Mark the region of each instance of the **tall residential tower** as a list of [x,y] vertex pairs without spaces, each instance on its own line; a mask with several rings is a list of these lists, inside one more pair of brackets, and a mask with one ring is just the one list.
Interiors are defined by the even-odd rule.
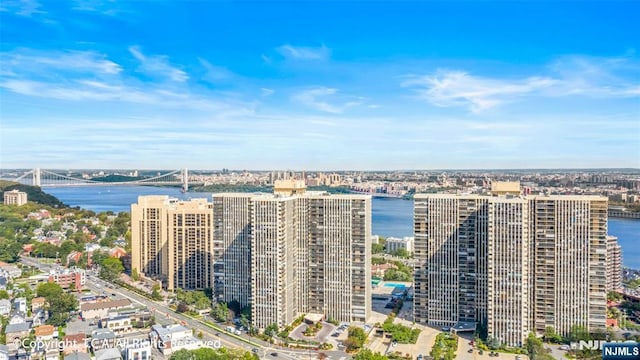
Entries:
[[567,334],[574,325],[584,326],[591,330],[604,329],[606,316],[606,295],[605,286],[607,199],[602,197],[588,196],[537,196],[521,197],[508,191],[497,196],[467,195],[415,195],[415,241],[416,257],[414,310],[416,321],[437,326],[456,326],[462,329],[476,323],[490,336],[509,346],[521,346],[529,332],[543,333],[549,325],[562,334]]

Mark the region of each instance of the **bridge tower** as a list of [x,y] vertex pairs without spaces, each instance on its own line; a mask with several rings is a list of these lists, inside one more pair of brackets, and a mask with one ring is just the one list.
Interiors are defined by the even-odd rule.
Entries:
[[189,185],[188,176],[188,169],[186,168],[184,168],[182,172],[182,184],[183,182],[182,189],[185,193],[186,191],[187,193]]
[[39,168],[37,168],[33,170],[33,185],[36,186],[40,187],[41,185],[41,169]]

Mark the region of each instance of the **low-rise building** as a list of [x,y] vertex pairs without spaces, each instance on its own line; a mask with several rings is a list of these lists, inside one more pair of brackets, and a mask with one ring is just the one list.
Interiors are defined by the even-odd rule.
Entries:
[[4,274],[5,276],[10,278],[12,279],[19,278],[22,274],[22,270],[18,267],[14,265],[9,264],[5,262],[0,262],[0,272]]
[[109,301],[88,303],[84,303],[80,305],[81,314],[84,319],[93,319],[98,320],[106,318],[109,314],[111,312],[127,307],[131,306],[131,301],[127,299],[118,299]]
[[144,341],[142,342],[137,342],[126,347],[124,352],[125,356],[125,360],[150,360],[152,351],[151,347],[151,343],[148,341]]
[[[6,341],[7,345],[13,346],[23,338],[29,335],[30,329],[30,325],[24,321],[23,323],[13,324],[8,324],[5,329]],[[14,347],[15,350],[18,347]]]
[[8,360],[9,358],[9,350],[8,346],[0,344],[0,360]]
[[165,356],[169,356],[174,352],[182,349],[193,350],[202,346],[202,342],[193,336],[191,330],[183,326],[176,324],[168,325],[163,326],[159,325],[153,325],[150,335],[151,340]]
[[90,344],[93,352],[96,353],[97,351],[109,348],[114,348],[116,340],[116,336],[113,331],[109,329],[103,328],[105,329],[99,329],[92,332]]
[[81,291],[85,284],[86,278],[85,271],[79,268],[67,268],[59,270],[53,270],[50,272],[48,281],[53,282],[59,285],[64,289],[69,289],[77,291]]
[[122,358],[120,351],[116,348],[106,348],[95,352],[94,354],[95,356],[95,360],[121,360]]
[[0,299],[0,315],[4,316],[8,316],[10,314],[11,310],[11,304],[10,300],[6,299]]
[[72,352],[74,353],[67,354],[64,356],[64,360],[91,360],[91,358],[90,354],[81,352]]
[[83,332],[78,334],[67,335],[64,337],[63,348],[62,350],[65,356],[66,355],[74,353],[87,353],[88,349],[87,348],[86,336]]
[[34,330],[36,340],[40,341],[44,341],[51,340],[55,337],[57,337],[57,332],[55,327],[51,325],[43,325],[36,327]]
[[131,331],[133,327],[131,319],[129,315],[114,315],[101,320],[100,324],[102,328],[107,328],[111,330],[116,334],[122,334]]
[[25,314],[27,313],[27,302],[26,298],[21,297],[19,298],[14,299],[14,310],[20,313]]
[[7,205],[13,205],[20,206],[26,204],[28,200],[28,196],[26,192],[23,192],[16,189],[8,191],[5,191],[3,196],[4,204]]
[[41,309],[43,309],[45,305],[46,299],[43,297],[35,297],[37,298],[33,298],[31,302],[31,309],[32,313],[34,313]]

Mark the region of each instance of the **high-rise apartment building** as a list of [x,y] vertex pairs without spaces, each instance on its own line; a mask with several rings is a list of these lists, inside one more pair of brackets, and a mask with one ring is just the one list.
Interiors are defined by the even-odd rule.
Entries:
[[[371,221],[371,201],[369,196],[355,195],[331,195],[321,192],[305,192],[303,183],[290,180],[277,182],[273,194],[214,194],[215,244],[215,295],[217,299],[228,302],[236,300],[243,306],[251,304],[254,325],[261,329],[273,323],[283,326],[290,323],[300,313],[316,313],[341,321],[366,321],[371,311],[370,275]],[[251,276],[240,275],[247,270]]]
[[23,192],[16,189],[8,191],[5,191],[3,196],[4,204],[7,205],[15,205],[19,206],[23,205],[27,203],[28,196],[26,192]]
[[507,192],[506,196],[454,195],[415,195],[415,257],[419,260],[415,272],[414,312],[417,321],[437,326],[467,326],[462,324],[476,323],[486,330],[488,335],[508,345],[521,346],[529,332],[543,333],[547,325],[566,335],[575,324],[592,329],[604,329],[606,316],[605,270],[607,205],[606,198],[591,196],[538,196],[520,197]]
[[213,195],[214,236],[214,274],[213,289],[215,300],[228,303],[235,300],[243,307],[249,305],[251,294],[251,252],[250,243],[251,217],[250,209],[252,194],[242,193],[225,193]]
[[161,279],[168,290],[173,290],[177,288],[188,289],[203,289],[211,287],[213,278],[214,249],[213,236],[213,217],[212,204],[203,199],[196,199],[188,201],[181,201],[164,196],[139,196],[137,204],[132,204],[131,216],[132,220],[132,268],[144,275]]
[[616,291],[622,288],[622,252],[621,247],[618,242],[618,238],[614,236],[607,236],[607,271],[606,269],[607,277],[607,291]]

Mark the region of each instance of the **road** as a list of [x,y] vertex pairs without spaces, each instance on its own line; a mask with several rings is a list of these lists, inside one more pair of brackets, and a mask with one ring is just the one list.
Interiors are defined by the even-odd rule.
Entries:
[[[253,338],[244,338],[255,345],[249,344],[229,335],[219,325],[212,328],[200,320],[197,320],[175,312],[162,302],[156,302],[115,284],[109,283],[92,275],[88,275],[85,287],[99,294],[103,291],[116,294],[148,308],[155,313],[156,320],[162,324],[168,324],[174,322],[185,324],[190,328],[195,329],[195,333],[203,332],[203,340],[220,340],[223,347],[242,349],[248,352],[257,347],[259,356],[264,359],[283,359],[287,360],[306,359],[313,359],[317,358],[315,351],[307,351],[276,348],[269,344],[260,340]],[[41,263],[36,259],[23,256],[21,261],[25,264],[36,267],[42,271],[48,271],[52,269],[54,265]],[[336,351],[325,352],[329,359],[347,359],[344,353]],[[104,290],[106,285],[112,286],[108,290]],[[277,353],[277,356],[272,356],[271,353]]]

